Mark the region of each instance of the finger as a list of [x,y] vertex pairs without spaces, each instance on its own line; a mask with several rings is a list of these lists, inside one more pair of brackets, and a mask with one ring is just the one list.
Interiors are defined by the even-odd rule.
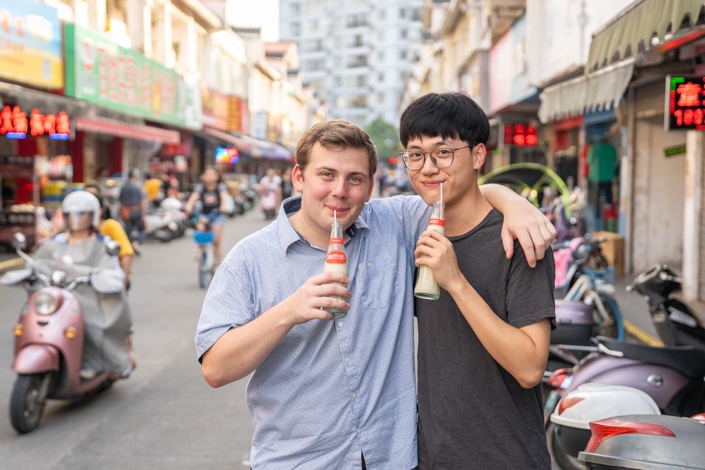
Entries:
[[517,238],[523,250],[526,259],[528,264],[532,268],[536,266],[536,257],[535,248],[530,234],[528,231],[524,231],[517,234]]
[[502,241],[504,249],[507,259],[511,259],[514,253],[514,238],[507,228],[503,228],[501,234]]

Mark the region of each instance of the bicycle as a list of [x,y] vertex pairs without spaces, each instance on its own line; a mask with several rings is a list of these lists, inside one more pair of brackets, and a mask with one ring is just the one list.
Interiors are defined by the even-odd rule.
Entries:
[[205,215],[193,216],[193,225],[194,229],[193,236],[194,240],[198,247],[197,261],[199,261],[198,270],[198,283],[200,288],[205,288],[209,285],[215,271],[215,254],[213,241],[216,233],[211,229],[210,221],[210,217]]
[[604,336],[620,340],[624,340],[624,323],[621,311],[614,297],[615,291],[615,267],[607,267],[602,269],[594,269],[582,268],[581,273],[577,278],[566,294],[565,299],[585,302],[593,308],[593,316],[595,320],[595,328],[593,336]]

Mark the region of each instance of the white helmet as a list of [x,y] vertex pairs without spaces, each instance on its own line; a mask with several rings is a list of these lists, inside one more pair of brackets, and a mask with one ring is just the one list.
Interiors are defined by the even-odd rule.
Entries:
[[91,224],[93,228],[97,228],[99,225],[101,212],[100,203],[96,196],[88,192],[80,190],[69,193],[63,200],[62,205],[62,211],[66,220],[68,220],[69,214],[86,212],[91,214]]

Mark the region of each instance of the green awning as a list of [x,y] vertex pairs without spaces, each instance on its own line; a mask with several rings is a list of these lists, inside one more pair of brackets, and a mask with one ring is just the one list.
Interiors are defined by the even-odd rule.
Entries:
[[651,39],[655,34],[662,43],[667,32],[676,33],[684,20],[689,18],[691,27],[695,24],[703,4],[703,0],[642,0],[634,2],[608,23],[593,34],[587,63],[584,72],[589,73],[636,53],[641,42],[643,50],[648,50],[651,46]]

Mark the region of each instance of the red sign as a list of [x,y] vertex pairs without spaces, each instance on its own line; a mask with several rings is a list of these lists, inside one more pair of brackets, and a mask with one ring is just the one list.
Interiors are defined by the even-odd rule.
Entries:
[[28,132],[32,137],[36,137],[47,134],[51,139],[60,140],[67,140],[71,134],[70,127],[70,120],[66,112],[62,111],[57,115],[53,114],[41,114],[37,108],[33,109],[28,120],[25,112],[17,105],[13,107],[6,105],[0,113],[0,134],[12,139],[26,139]]
[[513,124],[507,123],[504,127],[504,144],[509,145],[522,146],[536,146],[538,143],[538,139],[535,127],[531,125],[518,123]]

